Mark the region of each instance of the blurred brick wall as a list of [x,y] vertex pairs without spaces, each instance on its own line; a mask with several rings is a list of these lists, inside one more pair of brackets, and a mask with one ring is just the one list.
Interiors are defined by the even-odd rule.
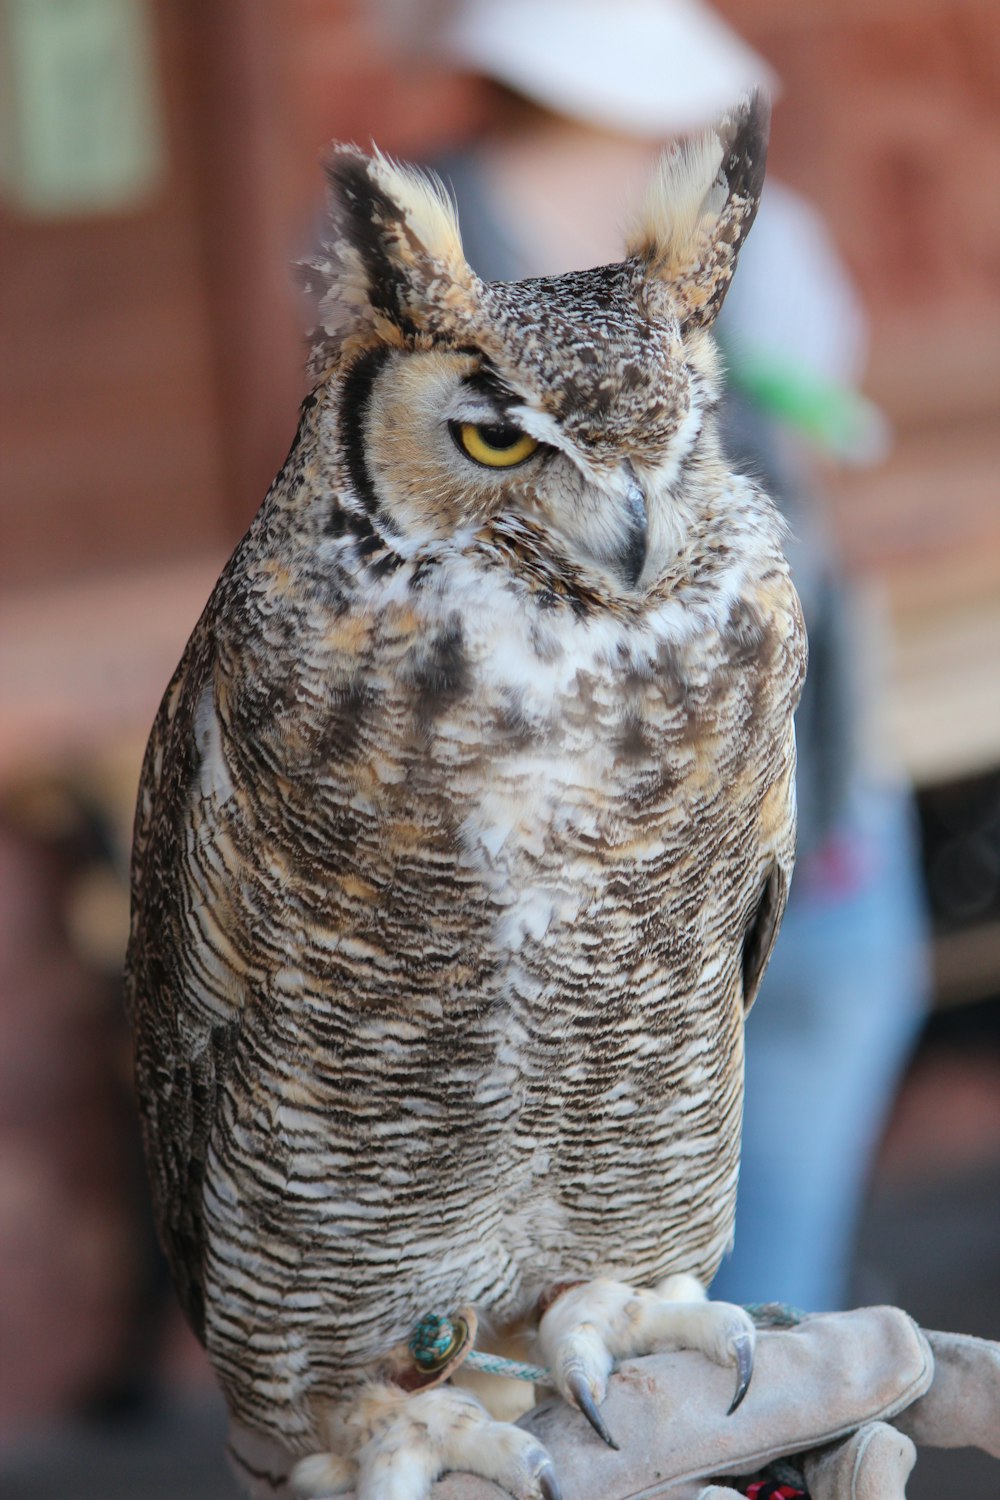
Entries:
[[37,220],[0,204],[4,270],[0,282],[0,476],[3,540],[0,550],[0,586],[35,584],[95,569],[107,570],[145,559],[165,559],[219,543],[220,448],[196,201],[192,123],[186,104],[189,35],[181,9],[158,5],[158,69],[167,141],[167,178],[153,201],[127,214]]

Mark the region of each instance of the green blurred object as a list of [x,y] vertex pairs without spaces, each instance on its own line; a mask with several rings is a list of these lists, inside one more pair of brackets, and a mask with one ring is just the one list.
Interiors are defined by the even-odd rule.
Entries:
[[758,355],[744,355],[729,362],[728,377],[730,385],[770,417],[794,428],[824,449],[845,461],[864,464],[874,462],[884,456],[889,444],[888,424],[882,412],[859,392],[826,379],[793,363]]
[[3,63],[2,110],[0,136],[0,185],[6,202],[18,212],[44,218],[128,211],[143,206],[162,178],[165,151],[155,72],[154,38],[147,0],[0,0],[0,44]]

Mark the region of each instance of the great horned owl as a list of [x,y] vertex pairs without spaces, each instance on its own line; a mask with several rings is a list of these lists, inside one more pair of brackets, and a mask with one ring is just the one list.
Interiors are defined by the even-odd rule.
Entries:
[[217,584],[161,706],[147,752],[138,805],[128,982],[142,1114],[160,1231],[184,1305],[226,1390],[238,1448],[263,1493],[356,1487],[365,1500],[419,1496],[444,1468],[473,1469],[527,1498],[556,1493],[548,1457],[525,1431],[490,1418],[472,1396],[407,1366],[407,1339],[426,1313],[471,1307],[494,1332],[530,1324],[540,1304],[539,1346],[557,1389],[602,1431],[599,1407],[613,1359],[665,1344],[695,1347],[747,1377],[753,1330],[741,1310],[676,1292],[710,1280],[732,1235],[742,1095],[742,1028],[783,910],[793,847],[793,713],[804,668],[804,633],[771,502],[724,463],[714,425],[720,375],[710,331],[756,208],[763,174],[767,111],[758,98],[664,157],[621,264],[518,284],[482,284],[464,262],[454,212],[441,188],[417,173],[343,147],[331,156],[332,236],[312,275],[321,298],[312,390],[287,462]]

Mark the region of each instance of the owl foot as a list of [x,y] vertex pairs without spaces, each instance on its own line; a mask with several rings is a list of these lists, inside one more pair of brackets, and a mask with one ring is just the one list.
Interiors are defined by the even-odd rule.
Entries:
[[693,1276],[671,1276],[653,1291],[637,1290],[623,1283],[602,1279],[565,1290],[545,1312],[539,1326],[540,1351],[552,1374],[553,1383],[568,1402],[577,1407],[609,1446],[617,1447],[598,1409],[606,1394],[608,1377],[616,1361],[661,1350],[698,1349],[716,1363],[735,1365],[737,1375],[736,1393],[728,1411],[735,1411],[745,1395],[752,1375],[755,1328],[747,1312],[729,1303],[708,1301],[701,1285]]
[[508,1423],[495,1421],[472,1395],[445,1385],[410,1395],[394,1387],[378,1386],[366,1390],[343,1421],[339,1438],[353,1449],[353,1464],[331,1454],[314,1454],[298,1463],[291,1479],[296,1493],[302,1498],[324,1496],[353,1487],[358,1500],[426,1500],[432,1482],[448,1470],[469,1472],[497,1483],[518,1500],[562,1500],[550,1456],[534,1436]]

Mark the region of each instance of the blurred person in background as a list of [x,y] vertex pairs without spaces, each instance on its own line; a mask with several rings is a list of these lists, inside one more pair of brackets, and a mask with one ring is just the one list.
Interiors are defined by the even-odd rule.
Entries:
[[[790,523],[789,553],[810,636],[810,669],[798,717],[799,855],[789,905],[762,992],[747,1025],[747,1087],[735,1251],[717,1276],[712,1295],[739,1302],[777,1299],[811,1311],[844,1306],[858,1214],[872,1155],[923,1014],[927,989],[923,914],[911,804],[903,781],[879,762],[862,665],[878,659],[873,626],[840,574],[825,524],[812,454],[818,450],[852,462],[870,461],[885,447],[882,420],[856,390],[865,356],[866,322],[857,295],[815,209],[769,175],[761,209],[717,327],[730,375],[723,428],[732,454],[774,496]],[[487,127],[465,149],[434,164],[457,197],[468,260],[482,277],[499,281],[579,269],[619,259],[624,227],[664,143],[709,124],[753,84],[778,87],[770,68],[709,7],[691,0],[460,0],[423,14],[388,3],[383,10],[398,45],[410,26],[436,21],[434,48],[457,68],[485,79],[489,100]]]

